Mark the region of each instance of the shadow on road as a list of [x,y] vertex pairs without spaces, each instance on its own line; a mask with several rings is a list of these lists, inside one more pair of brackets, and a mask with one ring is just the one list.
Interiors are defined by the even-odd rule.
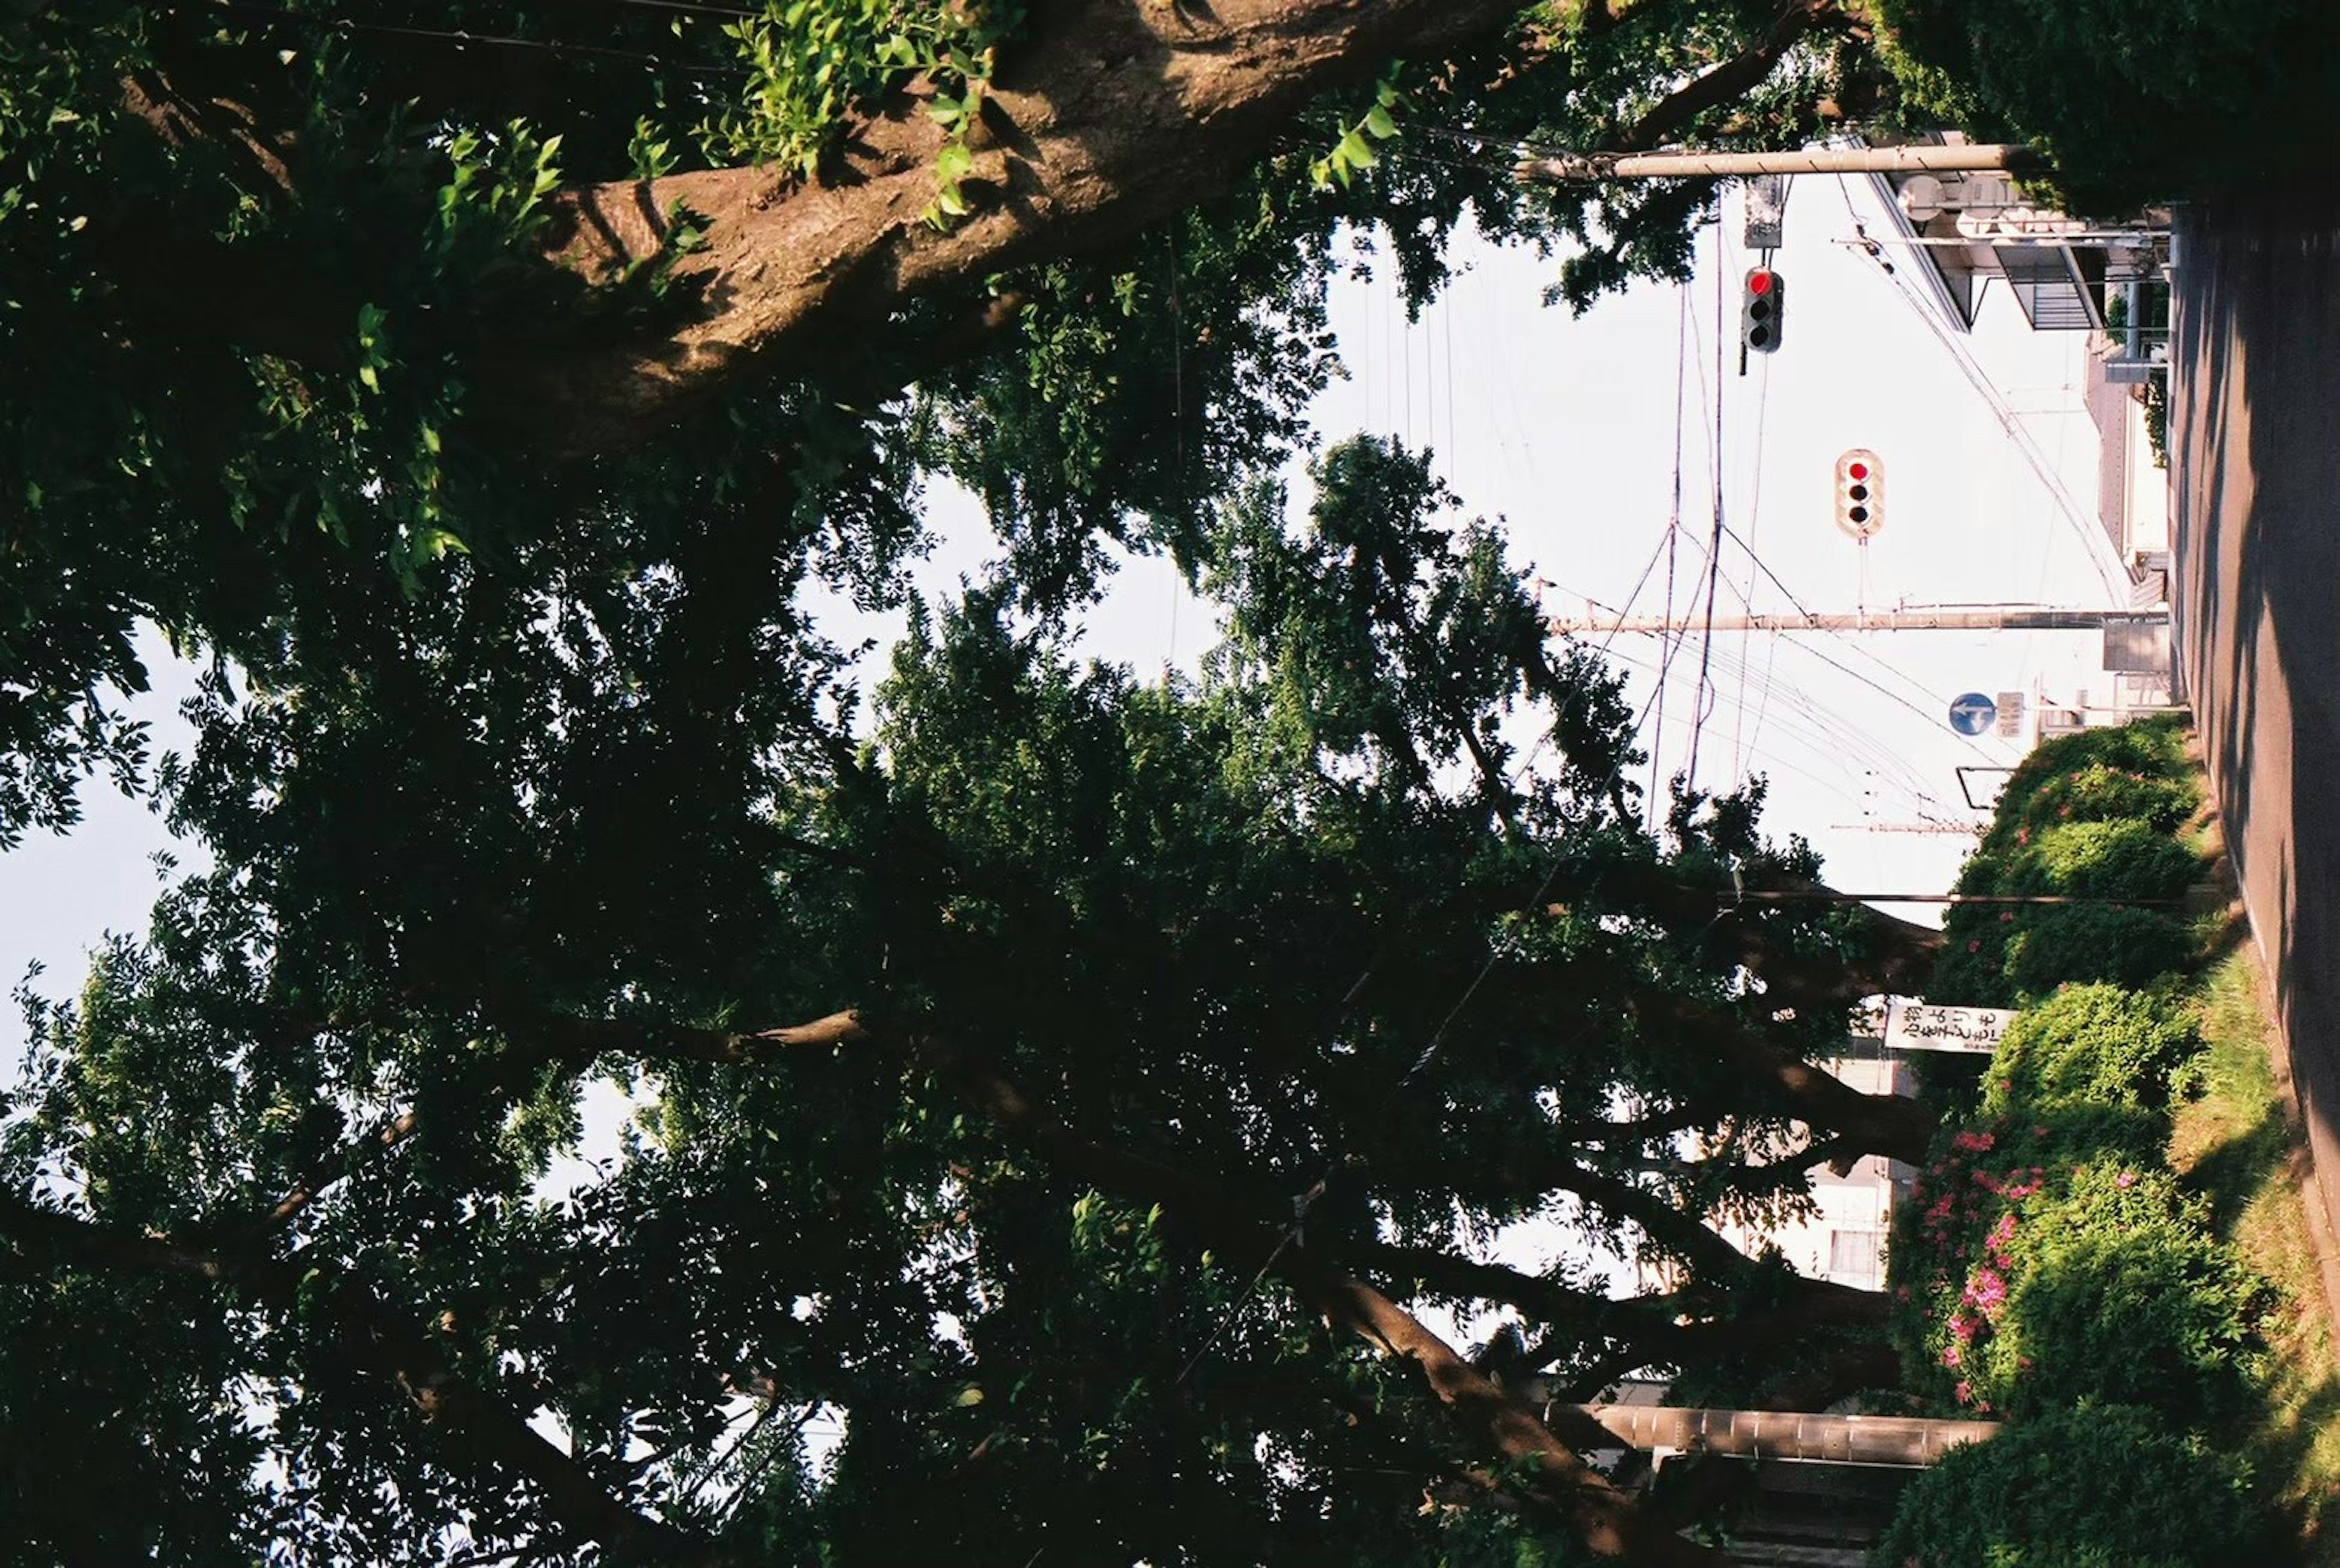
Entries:
[[2340,1216],[2340,196],[2326,189],[2204,203],[2179,218],[2170,425],[2180,654],[2209,770],[2254,926],[2268,959],[2326,1216]]

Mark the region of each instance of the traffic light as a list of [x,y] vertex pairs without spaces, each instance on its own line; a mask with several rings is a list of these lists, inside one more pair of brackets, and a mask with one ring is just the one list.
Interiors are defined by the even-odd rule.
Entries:
[[1856,539],[1866,539],[1881,530],[1883,480],[1881,461],[1874,452],[1868,449],[1851,449],[1838,458],[1835,470],[1835,521],[1839,529]]
[[1766,353],[1776,352],[1780,342],[1782,320],[1783,279],[1772,269],[1759,266],[1749,270],[1745,276],[1742,293],[1742,342],[1750,351]]

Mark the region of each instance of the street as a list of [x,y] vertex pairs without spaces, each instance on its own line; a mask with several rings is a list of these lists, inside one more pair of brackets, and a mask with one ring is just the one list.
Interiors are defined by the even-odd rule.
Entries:
[[2255,929],[2269,964],[2327,1216],[2340,1216],[2340,202],[2324,192],[2194,207],[2180,214],[2173,323],[2170,427],[2179,660]]

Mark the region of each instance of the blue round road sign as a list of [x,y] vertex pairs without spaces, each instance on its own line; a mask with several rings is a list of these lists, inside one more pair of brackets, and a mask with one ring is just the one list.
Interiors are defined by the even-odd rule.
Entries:
[[1957,697],[1948,707],[1948,719],[1951,728],[1960,734],[1970,737],[1980,736],[1991,728],[1996,719],[1998,711],[1995,702],[1986,694],[1970,692]]

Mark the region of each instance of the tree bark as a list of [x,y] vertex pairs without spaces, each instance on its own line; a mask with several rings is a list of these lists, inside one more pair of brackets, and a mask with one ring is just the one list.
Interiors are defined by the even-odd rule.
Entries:
[[700,308],[662,337],[483,364],[480,382],[503,419],[559,456],[635,444],[749,376],[813,367],[846,351],[905,304],[1036,260],[1103,251],[1196,202],[1225,191],[1302,107],[1328,89],[1360,81],[1392,56],[1433,55],[1491,32],[1521,10],[1518,0],[1225,0],[1206,6],[1067,0],[1036,11],[1028,35],[1002,49],[1003,64],[975,141],[974,213],[945,230],[927,223],[944,134],[913,93],[852,134],[833,176],[805,185],[762,169],[729,169],[572,189],[561,194],[550,248],[560,263],[594,279],[658,255],[677,203],[709,221],[706,244],[674,266],[673,283]]

